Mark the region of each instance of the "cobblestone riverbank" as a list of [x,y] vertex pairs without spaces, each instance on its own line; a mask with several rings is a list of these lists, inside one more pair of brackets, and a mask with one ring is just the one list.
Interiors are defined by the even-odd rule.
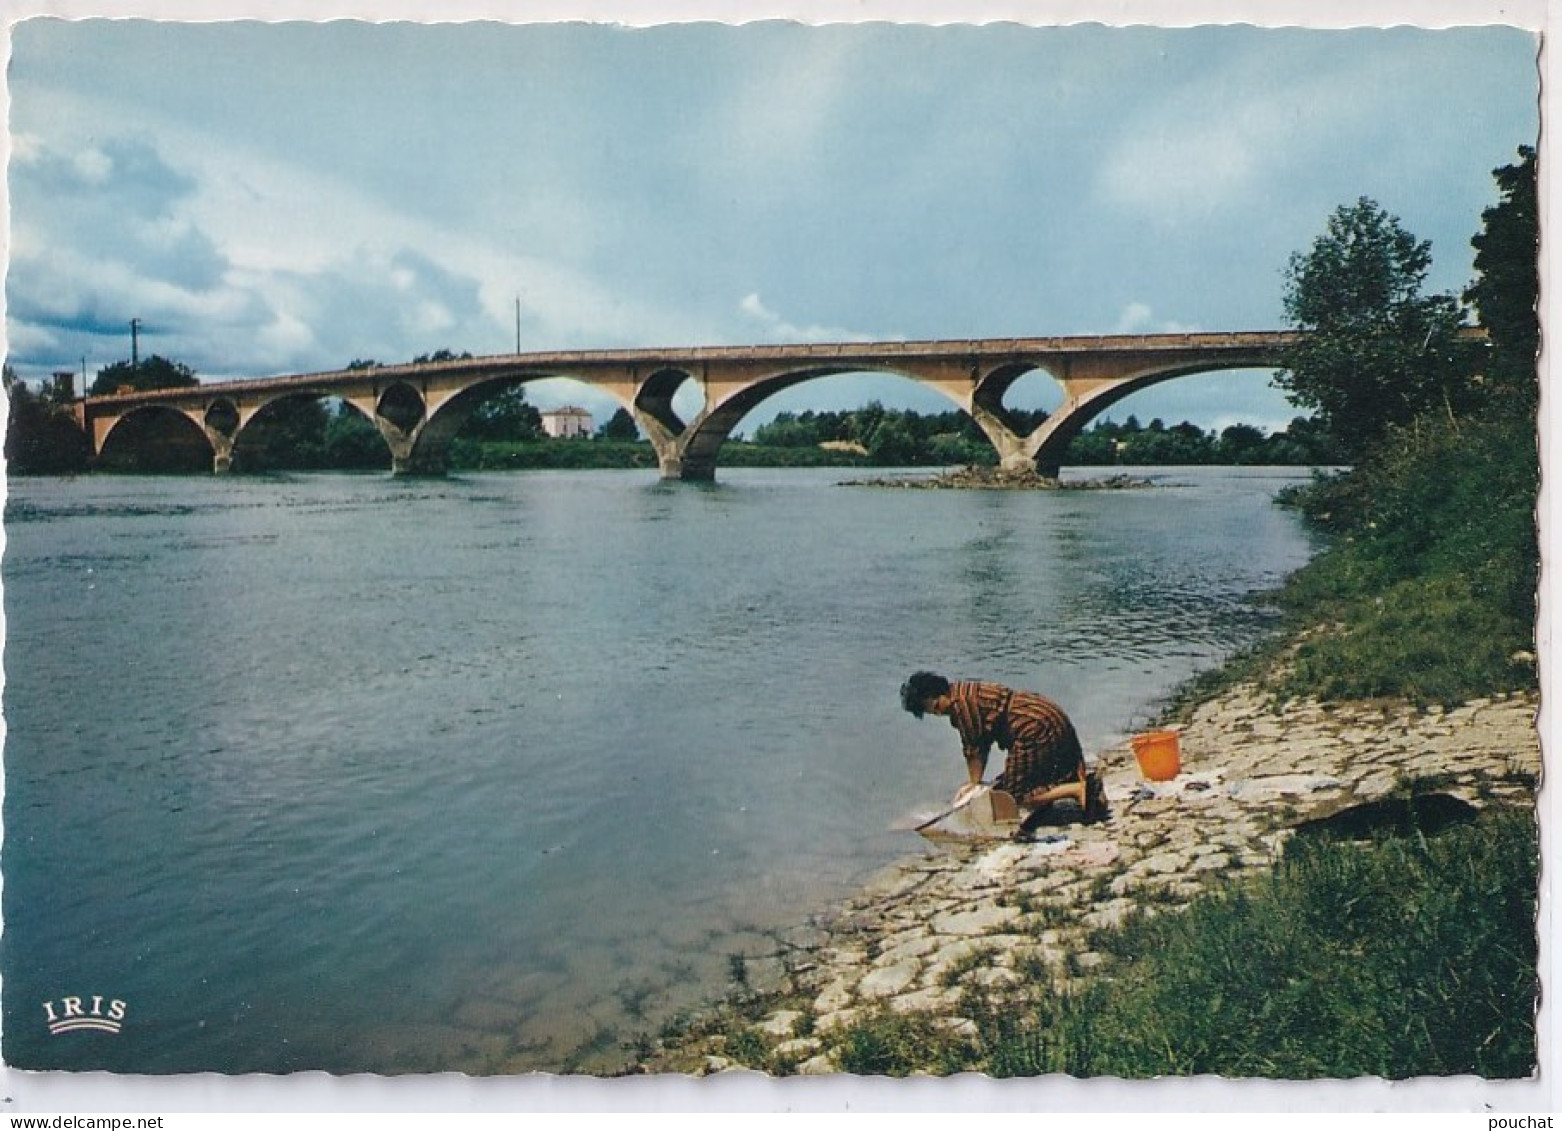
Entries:
[[1312,822],[1391,822],[1409,780],[1436,793],[1431,812],[1451,819],[1493,803],[1533,804],[1541,764],[1534,695],[1478,699],[1454,709],[1421,711],[1399,703],[1290,703],[1279,709],[1251,687],[1238,687],[1200,706],[1181,730],[1182,773],[1168,783],[1145,782],[1127,745],[1097,754],[1112,808],[1110,819],[1095,825],[1060,823],[1029,843],[1003,841],[961,842],[901,864],[791,936],[766,977],[745,998],[646,1052],[635,1071],[706,1073],[741,1067],[806,1074],[840,1072],[838,1038],[853,1022],[884,1010],[935,1015],[954,1034],[976,1030],[959,1009],[973,987],[999,995],[1044,968],[1060,983],[1089,978],[1107,960],[1088,945],[1093,930],[1117,924],[1141,906],[1172,910],[1200,894],[1212,881],[1271,867],[1287,840]]

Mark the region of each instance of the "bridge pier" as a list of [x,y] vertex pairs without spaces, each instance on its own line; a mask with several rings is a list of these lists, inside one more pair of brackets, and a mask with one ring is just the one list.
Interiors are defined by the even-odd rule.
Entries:
[[372,418],[390,450],[392,475],[396,477],[438,477],[448,472],[448,448],[436,437],[423,435],[421,424],[410,431],[405,430],[376,413]]
[[665,481],[712,481],[715,477],[714,451],[707,454],[691,452],[692,440],[697,434],[704,417],[687,426],[672,412],[668,395],[665,404],[638,404],[633,412],[639,426],[651,443],[657,457],[660,478]]
[[1055,466],[1048,470],[1039,469],[1033,448],[1028,443],[1030,437],[1022,436],[1009,427],[998,412],[984,405],[980,399],[974,398],[967,410],[998,454],[1000,471],[1012,474],[1025,474],[1036,472],[1052,478],[1057,478],[1059,469]]
[[658,456],[660,478],[665,481],[710,482],[715,480],[715,468],[714,463],[689,461],[677,456],[665,458]]
[[[211,445],[211,475],[225,475],[233,469],[233,446],[234,436],[237,432],[237,413],[231,421],[208,409],[204,419],[199,420],[201,431],[206,434],[206,442]],[[192,413],[190,419],[196,419]]]
[[398,477],[421,477],[438,478],[448,474],[448,462],[443,451],[436,453],[420,451],[410,456],[392,456],[392,475]]
[[232,438],[208,428],[207,433],[213,449],[213,464],[212,469],[214,474],[226,474],[232,471],[234,442]]

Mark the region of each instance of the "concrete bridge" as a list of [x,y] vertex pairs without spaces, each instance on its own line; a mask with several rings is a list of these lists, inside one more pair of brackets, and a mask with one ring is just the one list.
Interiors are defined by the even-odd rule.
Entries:
[[[1218,370],[1278,368],[1282,349],[1297,339],[1295,332],[1237,332],[900,342],[538,352],[298,375],[86,398],[77,408],[96,458],[114,445],[125,422],[153,415],[209,443],[216,472],[229,470],[237,438],[256,416],[284,398],[340,398],[372,420],[389,446],[394,473],[442,473],[450,442],[480,403],[506,386],[549,378],[572,378],[604,391],[629,410],[654,447],[664,479],[713,479],[721,446],[744,417],[768,397],[812,379],[848,373],[897,373],[937,390],[973,418],[995,448],[1005,469],[1034,469],[1055,477],[1070,440],[1099,412],[1135,391],[1181,376]],[[1034,430],[1022,435],[1001,402],[1012,384],[1033,369],[1046,372],[1064,388],[1064,403]],[[686,422],[673,409],[674,394],[689,381],[703,393],[703,408]]]

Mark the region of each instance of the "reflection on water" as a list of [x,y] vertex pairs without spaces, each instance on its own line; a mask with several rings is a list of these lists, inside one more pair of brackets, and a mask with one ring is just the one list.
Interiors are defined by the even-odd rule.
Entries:
[[[642,473],[514,474],[403,482],[376,476],[12,481],[6,516],[5,1054],[13,1064],[148,1071],[502,1071],[611,1065],[614,1042],[720,990],[741,954],[758,961],[781,930],[921,843],[894,828],[899,816],[948,794],[961,775],[953,732],[901,712],[895,688],[914,667],[1035,687],[1068,706],[1090,751],[1116,741],[1174,683],[1251,639],[1265,624],[1250,598],[1306,559],[1307,539],[1268,499],[1282,481],[1271,474],[1201,470],[1164,477],[1155,490],[1064,493],[926,492],[839,487],[835,472],[729,472],[715,485],[662,484]],[[40,1004],[73,993],[110,993],[131,1006],[120,1036],[67,1041],[47,1035]]]

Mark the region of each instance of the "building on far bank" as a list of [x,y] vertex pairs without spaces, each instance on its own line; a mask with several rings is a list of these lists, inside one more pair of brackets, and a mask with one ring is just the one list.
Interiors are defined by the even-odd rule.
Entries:
[[593,434],[593,419],[591,413],[582,407],[567,405],[540,412],[543,430],[549,437],[561,439],[588,438]]

